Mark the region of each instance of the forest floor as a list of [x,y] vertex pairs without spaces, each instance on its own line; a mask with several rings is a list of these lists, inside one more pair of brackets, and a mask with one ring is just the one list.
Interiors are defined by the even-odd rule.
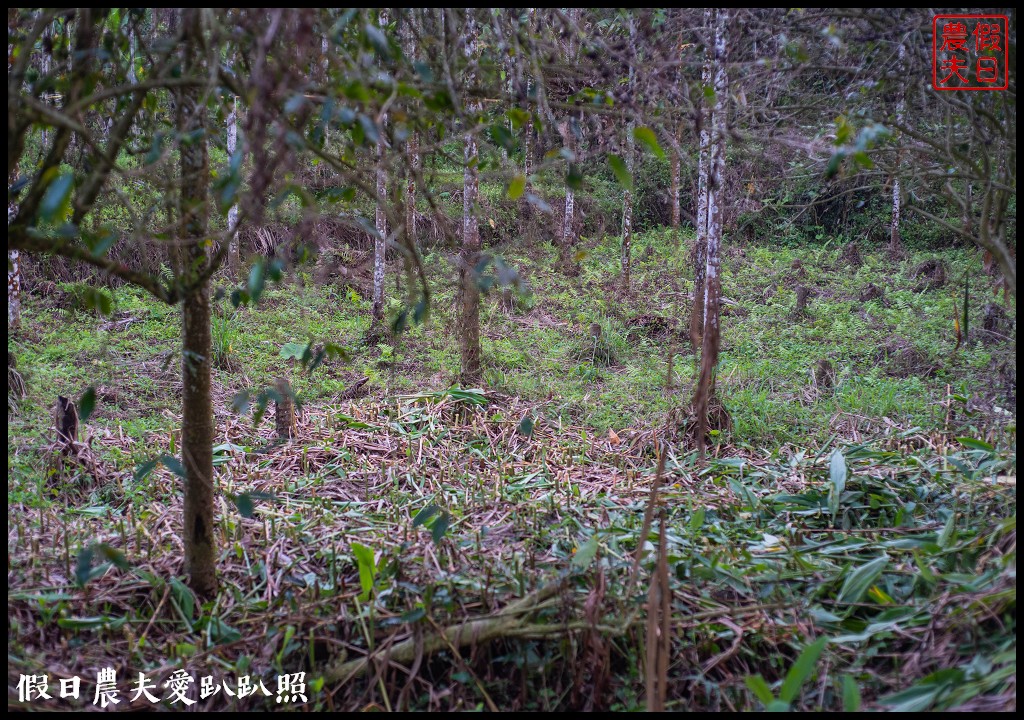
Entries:
[[[19,674],[81,675],[88,706],[99,668],[115,667],[125,702],[140,671],[162,685],[178,669],[235,683],[238,676],[259,675],[274,694],[279,673],[306,672],[311,708],[630,709],[642,707],[660,633],[671,635],[665,684],[669,707],[683,709],[803,708],[1006,709],[1015,708],[1015,307],[1001,305],[973,250],[916,253],[900,262],[862,248],[863,265],[851,266],[836,247],[732,247],[724,260],[723,348],[717,387],[730,417],[703,464],[665,416],[689,400],[694,369],[685,334],[688,264],[668,231],[638,238],[631,293],[616,287],[618,250],[613,238],[585,248],[578,277],[559,275],[550,245],[504,258],[533,292],[503,304],[497,291],[484,302],[485,390],[452,388],[459,362],[451,328],[451,272],[436,275],[431,319],[388,342],[360,347],[369,314],[363,279],[269,286],[258,307],[237,309],[219,299],[214,326],[219,531],[223,590],[215,600],[199,604],[180,581],[180,483],[175,473],[180,390],[177,311],[120,288],[107,318],[80,308],[81,286],[40,283],[25,303],[24,328],[9,344],[28,393],[9,413],[9,697],[15,707]],[[273,422],[231,409],[239,391],[256,391],[287,375],[303,403],[296,439],[275,442]],[[92,385],[97,403],[83,427],[83,464],[54,455],[50,410],[57,393],[77,400]],[[312,341],[348,345],[352,358],[329,360],[309,374],[286,358]],[[275,702],[261,693],[242,701],[219,692],[202,707],[248,709]],[[668,586],[668,619],[648,618],[644,602]],[[807,309],[796,311],[797,286],[811,289]],[[921,266],[942,263],[943,284]],[[436,250],[427,267],[452,267]],[[472,619],[471,632],[442,631]],[[669,440],[659,474],[658,440]],[[362,377],[359,399],[345,397]]]

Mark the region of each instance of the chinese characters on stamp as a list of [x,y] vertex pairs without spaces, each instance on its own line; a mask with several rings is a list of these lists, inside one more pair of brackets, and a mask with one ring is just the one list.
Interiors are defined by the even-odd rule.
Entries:
[[1009,63],[1007,34],[1008,20],[1005,15],[936,15],[933,20],[933,88],[937,90],[1004,90],[1008,88]]

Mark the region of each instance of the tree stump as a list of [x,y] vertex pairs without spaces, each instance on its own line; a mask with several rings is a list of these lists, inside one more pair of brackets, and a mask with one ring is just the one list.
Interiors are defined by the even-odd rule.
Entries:
[[814,367],[812,371],[812,375],[816,386],[821,390],[828,390],[834,387],[836,378],[836,372],[830,361],[826,359],[821,359]]
[[16,356],[9,351],[8,378],[8,389],[9,411],[16,410],[18,401],[26,396],[27,392],[24,380],[17,370],[17,365]]
[[293,395],[288,381],[280,377],[275,384],[279,399],[276,403],[276,432],[279,439],[288,440],[295,436],[296,426]]
[[807,307],[807,302],[810,295],[810,289],[805,286],[801,285],[796,288],[797,301],[796,310],[797,314],[802,314],[806,313]]
[[854,268],[858,268],[864,264],[857,245],[855,241],[852,241],[845,246],[840,254],[839,259],[840,264]]
[[1001,307],[992,303],[989,303],[984,306],[982,324],[983,330],[990,334],[999,335],[1006,333],[1006,325],[1008,325],[1008,315]]
[[67,454],[72,452],[77,441],[79,420],[77,409],[72,401],[62,396],[58,396],[55,411],[55,425],[57,433],[57,441],[61,448],[61,454]]

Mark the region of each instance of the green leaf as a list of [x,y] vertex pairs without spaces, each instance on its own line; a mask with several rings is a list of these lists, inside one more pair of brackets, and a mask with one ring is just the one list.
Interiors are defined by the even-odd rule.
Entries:
[[696,532],[703,526],[706,515],[706,511],[704,507],[698,507],[692,515],[688,523],[688,529],[692,532]]
[[111,629],[115,623],[122,624],[106,615],[102,616],[58,618],[57,625],[62,629],[76,631],[106,629]]
[[367,23],[365,27],[365,32],[368,42],[381,57],[386,60],[391,58],[391,53],[387,37],[381,29],[372,23]]
[[887,705],[889,710],[893,712],[921,712],[927,710],[935,703],[939,695],[948,690],[948,683],[937,683],[929,677],[904,691],[881,698],[879,702]]
[[103,289],[98,289],[89,287],[84,290],[82,294],[82,301],[85,306],[93,308],[102,316],[108,316],[112,313],[113,307],[113,300],[109,292]]
[[527,414],[522,419],[519,424],[517,429],[520,434],[526,437],[531,437],[534,429],[534,420],[531,415]]
[[279,357],[283,359],[290,359],[301,360],[309,347],[309,344],[305,343],[288,342],[283,345],[279,353]]
[[357,542],[353,542],[350,546],[357,563],[362,591],[360,596],[360,600],[365,601],[369,599],[373,586],[377,570],[373,552],[369,547]]
[[123,552],[105,543],[96,543],[95,548],[102,557],[119,569],[125,570],[129,568],[129,564]]
[[791,705],[797,698],[801,688],[813,673],[818,660],[828,641],[828,637],[821,637],[803,650],[788,672],[780,690],[779,699]]
[[752,676],[745,677],[745,684],[766,707],[775,700],[774,696],[768,684],[760,674]]
[[861,698],[859,689],[857,684],[853,677],[849,675],[844,675],[842,679],[842,690],[843,706],[844,712],[859,712],[861,705]]
[[940,548],[945,550],[950,548],[956,535],[956,513],[952,511],[942,531],[939,535],[936,542]]
[[522,196],[526,186],[526,177],[520,174],[513,177],[509,184],[507,195],[510,200],[517,200]]
[[514,139],[508,128],[502,123],[496,123],[488,127],[488,135],[491,141],[497,146],[503,149],[507,152],[513,152],[515,145]]
[[89,578],[90,574],[93,555],[93,548],[90,546],[81,549],[77,558],[75,572],[75,579],[79,587],[84,587]]
[[884,555],[861,566],[848,575],[836,600],[841,603],[856,603],[860,601],[871,587],[878,580],[889,561],[888,557]]
[[597,539],[592,537],[579,547],[572,559],[571,564],[574,568],[582,570],[588,568],[596,555],[600,545]]
[[400,617],[401,622],[412,623],[417,622],[426,616],[426,612],[424,607],[420,605],[404,613]]
[[391,331],[393,335],[398,335],[402,333],[407,329],[409,313],[408,309],[404,308],[399,312],[397,313],[391,324]]
[[377,144],[380,140],[380,133],[377,125],[372,118],[362,113],[358,114],[358,123],[368,141],[373,144]]
[[227,644],[236,642],[242,638],[242,633],[225,622],[219,617],[212,617],[209,622],[208,629],[211,640],[215,643],[220,644]]
[[247,493],[242,493],[232,498],[241,516],[245,518],[251,518],[254,513],[254,505],[251,496]]
[[655,132],[650,128],[645,126],[636,128],[633,133],[634,138],[647,147],[650,152],[660,159],[664,159],[666,155],[664,151],[660,146],[657,140]]
[[134,482],[139,482],[149,475],[156,466],[160,463],[160,459],[152,459],[141,464],[137,467],[133,475]]
[[967,437],[957,437],[956,440],[962,445],[969,448],[989,452],[994,452],[995,448],[991,445],[983,441]]
[[79,419],[82,424],[88,420],[95,408],[96,402],[96,393],[94,387],[90,386],[83,394],[80,399],[78,404],[79,412]]
[[570,163],[566,176],[566,185],[573,190],[580,190],[583,185],[583,175],[581,166],[575,163]]
[[83,242],[88,246],[93,257],[102,257],[113,245],[117,241],[117,236],[113,231],[105,227],[100,230],[99,235],[87,234],[83,233],[82,238]]
[[159,461],[169,470],[174,474],[181,478],[186,478],[186,470],[179,460],[173,456],[168,454],[164,454],[159,457]]
[[613,154],[609,156],[609,163],[616,178],[620,185],[625,189],[631,191],[634,189],[633,179],[624,161],[617,155]]
[[413,519],[413,526],[414,528],[424,524],[440,510],[437,506],[431,504],[421,509]]
[[195,604],[195,597],[190,589],[177,577],[172,577],[170,583],[173,598],[189,626],[190,631],[192,622],[194,616]]
[[39,208],[40,219],[44,222],[49,223],[59,220],[63,221],[67,216],[69,208],[70,198],[73,187],[73,174],[64,172],[51,182],[45,192]]
[[255,263],[251,269],[248,279],[247,292],[252,303],[257,303],[264,289],[265,285],[264,263],[261,261]]
[[837,174],[841,163],[845,156],[845,151],[839,149],[832,155],[826,168],[825,175],[826,179],[830,179]]
[[434,521],[431,526],[431,533],[432,539],[436,546],[444,536],[450,524],[450,517],[449,513],[445,511],[440,514]]

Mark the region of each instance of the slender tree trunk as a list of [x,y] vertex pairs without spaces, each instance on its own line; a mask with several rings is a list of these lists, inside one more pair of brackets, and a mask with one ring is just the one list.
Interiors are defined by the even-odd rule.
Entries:
[[[621,255],[621,278],[623,290],[628,292],[630,287],[632,231],[633,197],[631,190],[625,189],[623,197]],[[630,112],[630,119],[627,125],[627,136],[625,140],[626,163],[630,176],[634,175],[635,161],[634,142],[633,138],[636,127],[635,112]],[[635,74],[636,56],[635,52],[636,34],[636,28],[635,19],[630,14],[629,23],[630,44],[632,48],[632,57],[629,72],[629,85],[630,95],[634,103],[636,102],[635,92],[636,88]]]
[[386,240],[388,232],[386,211],[384,205],[387,195],[387,180],[384,162],[384,130],[382,122],[381,135],[377,145],[376,186],[377,202],[375,216],[375,225],[377,234],[374,244],[373,293],[372,304],[372,326],[379,332],[382,326],[384,318],[384,281],[386,257]]
[[[227,218],[229,250],[228,255],[229,271],[232,278],[238,278],[240,273],[240,254],[237,229],[239,212],[238,204],[234,203],[229,210]],[[237,98],[232,95],[230,112],[226,120],[227,140],[226,144],[229,162],[236,152],[237,148],[238,129],[237,110]]]
[[681,222],[680,191],[680,185],[681,163],[678,153],[673,152],[671,159],[671,225],[677,245],[679,240],[679,233]]
[[416,175],[420,172],[421,162],[418,147],[418,138],[416,132],[411,132],[408,141],[409,164],[408,181],[406,191],[405,226],[410,248],[416,247],[418,243],[416,224]]
[[8,250],[8,257],[9,266],[8,273],[8,327],[9,333],[20,328],[21,300],[21,272],[20,255],[18,250]]
[[[379,137],[376,148],[376,193],[377,197],[375,217],[376,238],[374,244],[374,260],[371,333],[379,336],[382,331],[384,316],[384,280],[386,260],[386,239],[388,235],[387,218],[385,204],[387,200],[387,176],[384,162],[385,134],[387,123],[387,116],[383,115],[379,132]],[[387,15],[382,11],[379,16],[379,23],[382,29],[387,25]]]
[[[700,348],[704,331],[704,312],[705,278],[707,259],[708,199],[710,186],[709,175],[711,168],[711,113],[705,111],[707,101],[702,92],[698,124],[700,129],[699,142],[699,151],[696,236],[692,256],[694,271],[694,291],[690,322],[690,341],[695,353]],[[712,82],[712,57],[710,47],[706,53],[702,74],[702,87],[710,87]],[[705,9],[704,25],[711,33],[712,13],[711,9]]]
[[[574,257],[574,247],[576,243],[574,222],[575,196],[573,188],[567,182],[562,232],[559,248],[561,269],[564,274],[574,275],[578,269]],[[564,145],[572,154],[574,159],[569,163],[570,172],[576,161],[576,139],[573,131],[571,119],[567,119],[560,127]]]
[[[20,307],[21,285],[20,260],[19,250],[8,250],[8,333],[18,329],[20,322]],[[12,187],[18,176],[18,158],[9,157],[9,177],[8,188]],[[16,217],[18,208],[17,204],[9,192],[8,215],[8,225]],[[12,67],[13,47],[9,40],[8,49],[8,67],[10,76]],[[12,29],[11,25],[14,21],[15,15],[9,13],[9,39]],[[12,157],[17,153],[11,153]]]
[[[533,161],[532,154],[533,150],[534,128],[532,113],[532,108],[530,105],[530,96],[533,90],[533,81],[532,76],[528,74],[525,84],[525,91],[526,97],[522,99],[526,105],[526,109],[531,113],[530,118],[525,128],[524,139],[524,176],[527,182],[527,187],[529,187],[530,181],[530,176],[533,166]],[[534,31],[533,21],[535,8],[528,8],[528,26],[531,33]]]
[[[39,55],[39,70],[42,77],[50,76],[51,68],[51,58],[50,54],[44,46]],[[45,125],[41,131],[41,147],[46,148],[49,144],[49,132]],[[52,23],[43,33],[49,34],[53,26]]]
[[[901,207],[901,184],[899,174],[899,151],[897,151],[897,173],[893,178],[892,214],[891,221],[890,243],[889,250],[891,255],[901,255],[903,251],[899,227]],[[897,126],[901,126],[904,120],[905,106],[905,85],[901,85],[896,106],[896,120]],[[905,57],[905,47],[902,42],[898,49],[898,65],[902,71]]]
[[[568,275],[576,275],[579,269],[575,256],[576,235],[575,230],[575,191],[567,182],[560,249],[561,271]],[[583,116],[581,112],[577,123],[571,116],[559,127],[565,148],[573,155],[569,165],[570,174],[579,162],[576,132],[582,133],[583,123]],[[576,41],[575,28],[579,24],[581,8],[570,8],[567,12],[567,16],[572,26],[565,44],[565,57],[568,65],[574,65],[578,59],[577,54],[579,45]]]
[[973,205],[973,184],[969,179],[966,183],[966,190],[964,208],[962,220],[962,230],[964,234],[970,236],[973,232],[973,216],[974,212]]
[[[478,383],[481,375],[481,352],[479,332],[479,316],[480,304],[479,289],[475,269],[479,260],[481,244],[475,210],[479,181],[477,165],[478,157],[478,146],[474,132],[475,116],[481,109],[476,101],[467,103],[467,124],[464,153],[464,207],[460,264],[461,317],[460,326],[461,378],[464,384]],[[467,85],[473,81],[472,67],[475,60],[476,32],[471,10],[467,10],[465,54],[470,69],[467,73]]]
[[[671,158],[671,223],[674,241],[677,250],[681,244],[681,237],[680,228],[681,224],[680,185],[681,163],[680,151],[673,151]],[[673,77],[672,95],[674,100],[680,96],[680,84],[683,72],[681,64],[676,70]],[[671,125],[673,140],[669,147],[681,146],[681,139],[680,135],[681,125],[678,121],[674,121]],[[684,42],[681,31],[679,41],[681,48]],[[681,61],[681,53],[676,58]]]
[[721,292],[720,267],[720,250],[722,238],[723,184],[725,165],[726,133],[726,99],[728,91],[728,78],[726,65],[728,10],[718,9],[716,13],[714,59],[714,73],[715,105],[712,122],[713,148],[708,207],[708,236],[704,303],[705,317],[699,378],[694,400],[694,405],[697,422],[697,441],[700,454],[705,452],[709,402],[715,392],[714,375],[718,359],[720,340],[719,314]]
[[[200,596],[211,597],[217,590],[216,568],[217,552],[214,531],[214,496],[212,450],[214,438],[214,422],[211,392],[211,313],[209,280],[197,284],[182,302],[183,329],[182,463],[185,469],[184,518],[185,570],[189,577],[189,585]],[[180,236],[187,245],[188,265],[185,278],[194,281],[197,274],[205,270],[208,262],[203,241],[208,233],[208,192],[209,172],[206,142],[197,142],[180,146],[181,178]],[[178,126],[182,136],[205,133],[206,111],[200,88],[186,85],[177,92]],[[204,76],[202,44],[201,14],[197,9],[181,10],[184,35],[184,76]]]
[[[416,177],[420,170],[421,165],[417,132],[411,129],[406,144],[408,171],[408,179],[406,191],[405,220],[405,231],[410,251],[417,246],[416,221]],[[409,8],[403,28],[403,52],[409,62],[416,59],[415,9]]]
[[[20,255],[18,250],[8,250],[8,334],[20,328],[21,300],[21,283],[22,285]],[[17,203],[9,199],[8,210],[8,223],[17,215]],[[14,170],[9,177],[9,187],[13,186],[18,176],[18,167],[16,163]]]

